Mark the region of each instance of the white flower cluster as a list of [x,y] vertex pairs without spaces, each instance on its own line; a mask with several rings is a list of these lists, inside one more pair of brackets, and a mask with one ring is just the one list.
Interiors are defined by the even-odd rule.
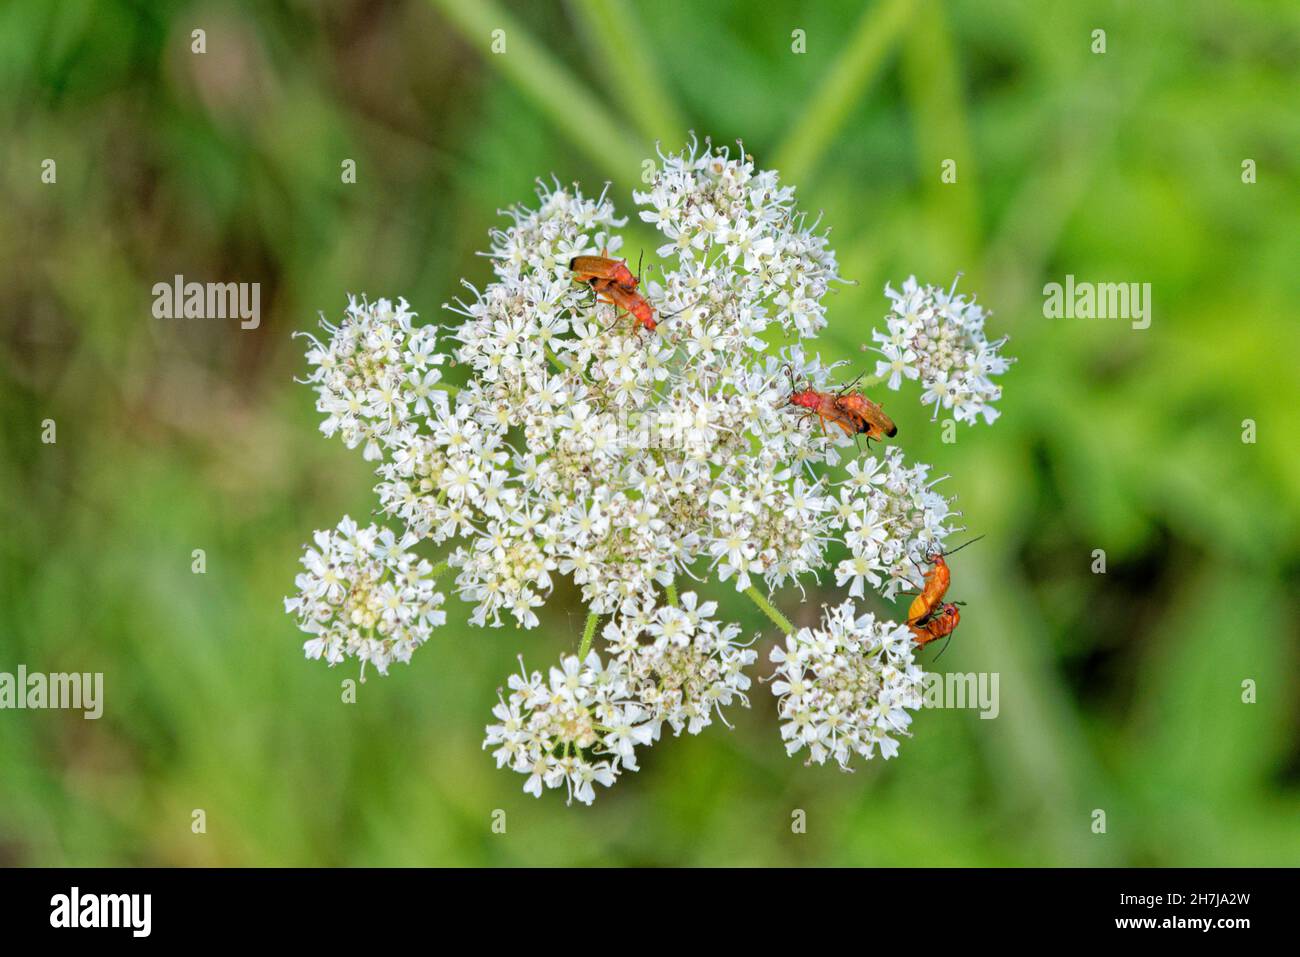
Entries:
[[956,293],[956,281],[948,292],[930,285],[920,286],[914,277],[909,277],[898,292],[887,284],[884,292],[891,301],[891,312],[886,318],[886,331],[874,330],[872,336],[884,358],[876,362],[876,377],[886,379],[889,388],[899,390],[902,378],[921,379],[923,405],[933,404],[936,418],[940,408],[951,409],[954,419],[973,425],[981,414],[991,424],[1000,413],[990,404],[1000,398],[1002,390],[990,377],[1006,372],[1013,360],[999,354],[1006,337],[990,342],[984,334],[985,311],[974,301]]
[[[707,145],[665,157],[647,191],[635,194],[641,215],[669,240],[619,295],[653,308],[657,322],[636,324],[607,300],[610,289],[575,281],[573,257],[622,254],[621,219],[604,194],[592,200],[576,188],[540,184],[537,209],[511,208],[507,227],[491,234],[492,280],[448,307],[464,319],[446,331],[467,381],[457,389],[441,383],[437,327],[416,325],[405,301],[358,302],[307,351],[324,429],[376,462],[380,508],[406,529],[396,546],[404,564],[389,568],[369,544],[342,552],[330,536],[304,558],[303,595],[287,603],[317,635],[307,652],[334,662],[348,653],[377,662],[405,658],[443,616],[387,608],[394,600],[425,609],[428,565],[404,551],[418,540],[455,541],[447,560],[474,625],[535,627],[558,579],[570,579],[592,615],[606,618],[602,652],[568,658],[544,680],[539,672],[514,677],[487,736],[500,764],[527,774],[530,794],[562,784],[583,803],[636,763],[634,749],[659,740],[663,727],[696,734],[732,703],[745,703],[754,651],[738,641],[740,627],[715,620],[716,604],[676,593],[676,584],[712,571],[742,592],[816,583],[825,572],[856,598],[870,585],[888,598],[919,579],[912,559],[942,544],[956,516],[924,464],[908,464],[896,445],[866,456],[844,429],[791,404],[791,384],[832,395],[854,372],[825,367],[806,345],[826,323],[824,298],[839,276],[827,239],[795,209],[792,190],[746,157]],[[915,378],[940,361],[925,336],[943,337],[950,353],[983,338],[978,308],[908,283],[917,304],[896,331]],[[979,356],[945,359],[947,382],[1006,368],[987,342]],[[972,414],[973,385],[962,385],[958,417]]]
[[499,723],[488,726],[483,747],[493,747],[497,765],[528,775],[522,790],[540,797],[544,788],[566,787],[570,799],[590,804],[595,796],[594,783],[611,786],[623,771],[637,771],[635,748],[657,742],[666,722],[676,736],[684,730],[696,735],[722,714],[722,708],[738,700],[748,706],[746,692],[751,682],[743,670],[755,661],[758,653],[738,643],[739,626],[715,621],[716,602],[699,603],[696,593],[682,594],[679,606],[667,605],[609,623],[602,633],[607,646],[607,664],[593,650],[583,659],[567,655],[544,681],[540,672],[522,672],[509,678],[509,692],[492,710]]
[[315,548],[308,547],[301,560],[306,570],[294,579],[300,594],[285,599],[285,610],[297,617],[301,629],[315,636],[303,644],[307,658],[324,659],[334,666],[350,655],[362,661],[363,679],[365,662],[373,665],[383,675],[392,661],[409,662],[413,650],[427,640],[433,628],[445,623],[444,595],[435,591],[431,564],[407,550],[418,539],[410,533],[398,539],[392,531],[371,525],[362,529],[346,515],[335,529],[314,532]]
[[345,318],[337,327],[321,318],[321,327],[329,336],[324,344],[308,333],[296,333],[311,340],[306,359],[314,367],[306,381],[314,385],[318,394],[316,409],[326,415],[320,427],[328,437],[338,431],[349,449],[365,442],[364,459],[379,460],[382,447],[403,448],[414,435],[413,416],[426,416],[433,410],[446,410],[446,393],[436,388],[441,377],[437,367],[447,358],[436,351],[436,326],[412,326],[414,316],[404,298],[395,305],[385,298],[372,304],[350,296]]
[[785,645],[774,648],[769,658],[777,665],[771,691],[778,697],[782,737],[791,756],[807,747],[809,763],[824,763],[831,758],[848,771],[854,754],[870,761],[877,747],[885,759],[895,756],[899,745],[895,735],[907,735],[912,716],[907,711],[921,708],[923,671],[915,664],[913,638],[905,625],[876,619],[872,614],[857,615],[852,601],[824,610],[820,629],[805,628],[786,636]]
[[509,678],[510,695],[499,700],[492,713],[501,723],[488,726],[484,747],[497,746],[493,753],[498,765],[528,775],[523,790],[540,797],[543,789],[566,785],[569,797],[589,805],[595,798],[594,784],[612,785],[621,769],[637,770],[634,747],[651,743],[654,732],[641,707],[628,702],[627,678],[620,664],[603,667],[597,654],[591,651],[582,662],[575,656],[563,657],[559,668],[551,667],[548,681],[538,672],[527,673],[521,661],[521,672]]
[[665,721],[677,736],[684,730],[695,735],[711,724],[715,714],[726,724],[722,709],[737,700],[748,707],[747,691],[751,682],[743,670],[757,659],[757,652],[738,641],[739,625],[715,621],[717,602],[699,603],[696,592],[683,593],[678,606],[669,604],[607,624],[602,633],[611,659],[623,668],[628,679],[628,690],[645,712],[653,730],[652,740],[658,740]]
[[848,463],[846,479],[837,486],[838,496],[832,512],[831,526],[849,549],[852,556],[841,560],[834,571],[838,587],[848,584],[850,597],[863,597],[864,581],[891,599],[903,588],[920,586],[917,558],[932,553],[949,534],[960,529],[949,523],[960,514],[951,510],[951,501],[933,489],[938,480],[929,479],[930,466],[923,463],[905,464],[901,450],[890,446],[881,459],[868,457]]
[[512,226],[493,235],[495,281],[456,308],[467,317],[455,334],[462,344],[457,356],[475,375],[456,400],[455,411],[491,454],[512,427],[523,442],[495,459],[482,455],[449,474],[437,454],[419,454],[437,464],[416,472],[447,493],[441,498],[410,498],[409,483],[380,493],[425,505],[425,515],[403,514],[415,528],[446,528],[456,503],[477,514],[458,525],[471,540],[453,559],[462,596],[477,602],[476,622],[496,624],[503,609],[527,627],[552,586],[552,573],[571,576],[592,612],[634,614],[701,558],[742,591],[760,574],[771,587],[825,565],[818,534],[826,531],[826,487],[800,474],[798,466],[838,461],[837,446],[850,440],[809,430],[780,407],[789,392],[781,369],[786,361],[825,381],[827,371],[805,366],[798,345],[779,358],[757,336],[774,323],[798,338],[825,324],[820,300],[836,277],[834,256],[793,210],[791,189],[778,186],[774,173],[755,173],[752,162],[710,149],[666,158],[648,193],[638,195],[647,217],[675,241],[663,249],[679,257],[657,282],[642,282],[660,317],[656,333],[637,332],[572,276],[571,258],[622,247],[613,230],[622,223],[607,200],[543,185],[538,210],[511,209]]
[[642,220],[654,224],[670,241],[656,250],[661,257],[676,256],[684,272],[679,288],[688,293],[706,292],[713,303],[732,300],[740,304],[735,320],[744,320],[746,309],[756,307],[760,317],[770,311],[777,322],[801,337],[810,337],[827,324],[822,300],[833,282],[839,281],[836,259],[825,237],[794,208],[794,188],[780,185],[775,171],[756,171],[750,157],[730,158],[726,150],[698,152],[694,147],[679,155],[661,156],[663,164],[648,192],[632,194],[637,203],[651,207],[639,213]]

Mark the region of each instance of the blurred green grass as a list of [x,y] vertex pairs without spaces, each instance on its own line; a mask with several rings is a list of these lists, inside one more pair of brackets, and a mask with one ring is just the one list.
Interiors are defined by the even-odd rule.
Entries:
[[[860,4],[575,2],[569,5],[393,2],[144,4],[76,1],[0,9],[0,185],[4,534],[0,538],[0,669],[104,671],[107,705],[99,722],[62,712],[0,712],[0,862],[11,864],[1296,864],[1300,857],[1300,726],[1295,587],[1300,564],[1297,376],[1300,228],[1300,13],[1285,3],[1023,4],[1015,0]],[[406,667],[362,685],[356,705],[340,703],[340,681],[355,674],[302,661],[298,634],[280,608],[310,530],[372,509],[368,466],[318,433],[294,332],[341,308],[347,292],[407,296],[426,319],[486,266],[476,255],[499,207],[529,198],[537,175],[612,186],[624,212],[656,135],[671,149],[687,136],[677,123],[792,167],[804,208],[823,211],[851,286],[834,299],[823,355],[853,360],[883,311],[882,284],[910,274],[943,284],[959,269],[1012,341],[1002,420],[945,446],[910,392],[887,401],[909,455],[934,463],[984,542],[955,561],[968,611],[940,670],[1000,672],[1001,716],[925,711],[897,760],[847,775],[784,758],[770,695],[759,685],[735,728],[665,743],[590,810],[529,797],[478,748],[491,703],[518,650],[539,667],[576,642],[582,611],[556,596],[539,632],[477,631],[452,620]],[[262,328],[152,320],[151,284],[180,272],[193,279],[262,282]],[[1040,288],[1064,277],[1153,283],[1153,326],[1043,319]],[[712,588],[726,610],[754,631],[765,623],[725,585]],[[507,53],[490,54],[483,26],[507,24]],[[42,419],[58,421],[57,445],[39,443]],[[1092,29],[1107,29],[1107,54],[1088,52]],[[944,158],[958,160],[958,184],[939,183]],[[207,54],[188,52],[193,28],[207,30]],[[207,575],[190,574],[192,549],[207,550]],[[792,809],[808,811],[808,834],[790,833]],[[1094,548],[1107,550],[1107,575],[1089,573]],[[357,184],[339,182],[342,159],[357,160]],[[45,157],[58,160],[57,185],[38,178]],[[1239,441],[1244,418],[1258,421],[1258,444]],[[489,831],[494,808],[508,811],[507,835]],[[1240,182],[1245,157],[1258,161],[1259,183]],[[1090,832],[1092,809],[1107,811],[1108,834]],[[192,809],[206,810],[207,834],[190,834]],[[1240,703],[1245,678],[1258,682],[1258,704]],[[807,54],[791,53],[791,30],[806,31]],[[834,589],[795,609],[805,621]]]

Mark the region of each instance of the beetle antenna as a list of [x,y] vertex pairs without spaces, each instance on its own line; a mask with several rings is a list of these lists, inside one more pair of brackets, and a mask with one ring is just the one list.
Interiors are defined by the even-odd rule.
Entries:
[[986,535],[981,535],[964,543],[951,551],[941,552],[945,557],[954,553],[982,539]]
[[660,320],[668,319],[676,316],[698,304],[699,300],[697,299],[696,301],[691,303],[672,313],[660,313]]
[[839,395],[842,396],[862,379],[866,372],[860,374],[856,378],[839,390]]
[[[783,401],[779,400],[774,407],[778,409],[791,404],[790,398],[792,398],[794,390],[793,376],[790,370],[790,366],[787,362],[782,368],[791,379],[791,386],[792,392],[791,397]],[[772,380],[768,380],[770,385]]]

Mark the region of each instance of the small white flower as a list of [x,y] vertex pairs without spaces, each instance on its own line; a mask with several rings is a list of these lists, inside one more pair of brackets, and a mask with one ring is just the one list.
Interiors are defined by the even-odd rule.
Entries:
[[306,358],[314,368],[306,380],[318,391],[317,410],[328,414],[321,427],[326,435],[341,434],[349,449],[364,443],[366,459],[380,459],[383,447],[400,445],[412,429],[411,414],[422,414],[428,406],[430,391],[441,378],[435,367],[445,359],[436,353],[436,328],[428,326],[417,329],[405,298],[394,304],[385,298],[373,303],[351,297],[343,320],[337,327],[322,318],[320,326],[328,335],[324,343],[303,332],[311,343]]

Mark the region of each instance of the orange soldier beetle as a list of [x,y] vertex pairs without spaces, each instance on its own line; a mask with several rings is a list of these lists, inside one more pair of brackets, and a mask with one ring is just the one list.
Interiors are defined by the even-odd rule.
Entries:
[[810,388],[800,390],[795,382],[792,368],[788,365],[784,368],[790,378],[792,392],[785,404],[798,406],[809,411],[802,418],[808,418],[815,415],[820,421],[824,432],[828,421],[840,427],[847,435],[852,436],[862,431],[859,420],[851,413],[839,406],[835,395]]
[[836,397],[836,403],[845,412],[860,421],[861,425],[859,431],[866,434],[868,443],[873,438],[880,440],[884,437],[894,437],[898,430],[893,420],[886,415],[880,405],[868,399],[860,392],[848,391],[863,377],[859,375],[855,380],[844,387]]
[[611,280],[595,279],[590,284],[598,298],[611,303],[634,316],[631,333],[643,328],[652,333],[657,329],[657,322],[653,308],[645,297],[634,291],[630,291]]
[[869,443],[872,438],[879,439],[896,435],[898,429],[879,406],[860,393],[848,391],[857,379],[834,394],[809,388],[801,390],[795,384],[792,369],[787,365],[786,370],[791,380],[792,394],[787,402],[809,410],[809,415],[815,415],[820,419],[824,432],[827,420],[838,426],[849,436],[865,434]]
[[[950,639],[960,620],[960,613],[956,603],[946,602],[941,605],[934,614],[917,623],[908,622],[908,626],[911,631],[918,646],[923,648],[929,642],[942,638]],[[936,659],[946,651],[946,642]]]
[[931,568],[923,574],[924,583],[922,589],[915,597],[909,608],[907,622],[910,627],[932,616],[943,600],[951,581],[950,570],[944,558],[982,539],[981,535],[948,552],[937,550],[926,555],[925,560],[931,564]]
[[602,249],[600,256],[578,256],[571,259],[569,267],[574,273],[574,281],[595,285],[596,280],[615,284],[627,292],[635,292],[639,284],[638,277],[629,270],[625,261],[605,257],[606,250]]
[[654,310],[647,299],[636,291],[640,280],[628,268],[625,261],[605,257],[603,248],[601,256],[578,256],[571,259],[569,265],[574,274],[574,281],[590,285],[597,299],[608,302],[629,313],[634,317],[631,333],[644,329],[653,333],[658,325]]

